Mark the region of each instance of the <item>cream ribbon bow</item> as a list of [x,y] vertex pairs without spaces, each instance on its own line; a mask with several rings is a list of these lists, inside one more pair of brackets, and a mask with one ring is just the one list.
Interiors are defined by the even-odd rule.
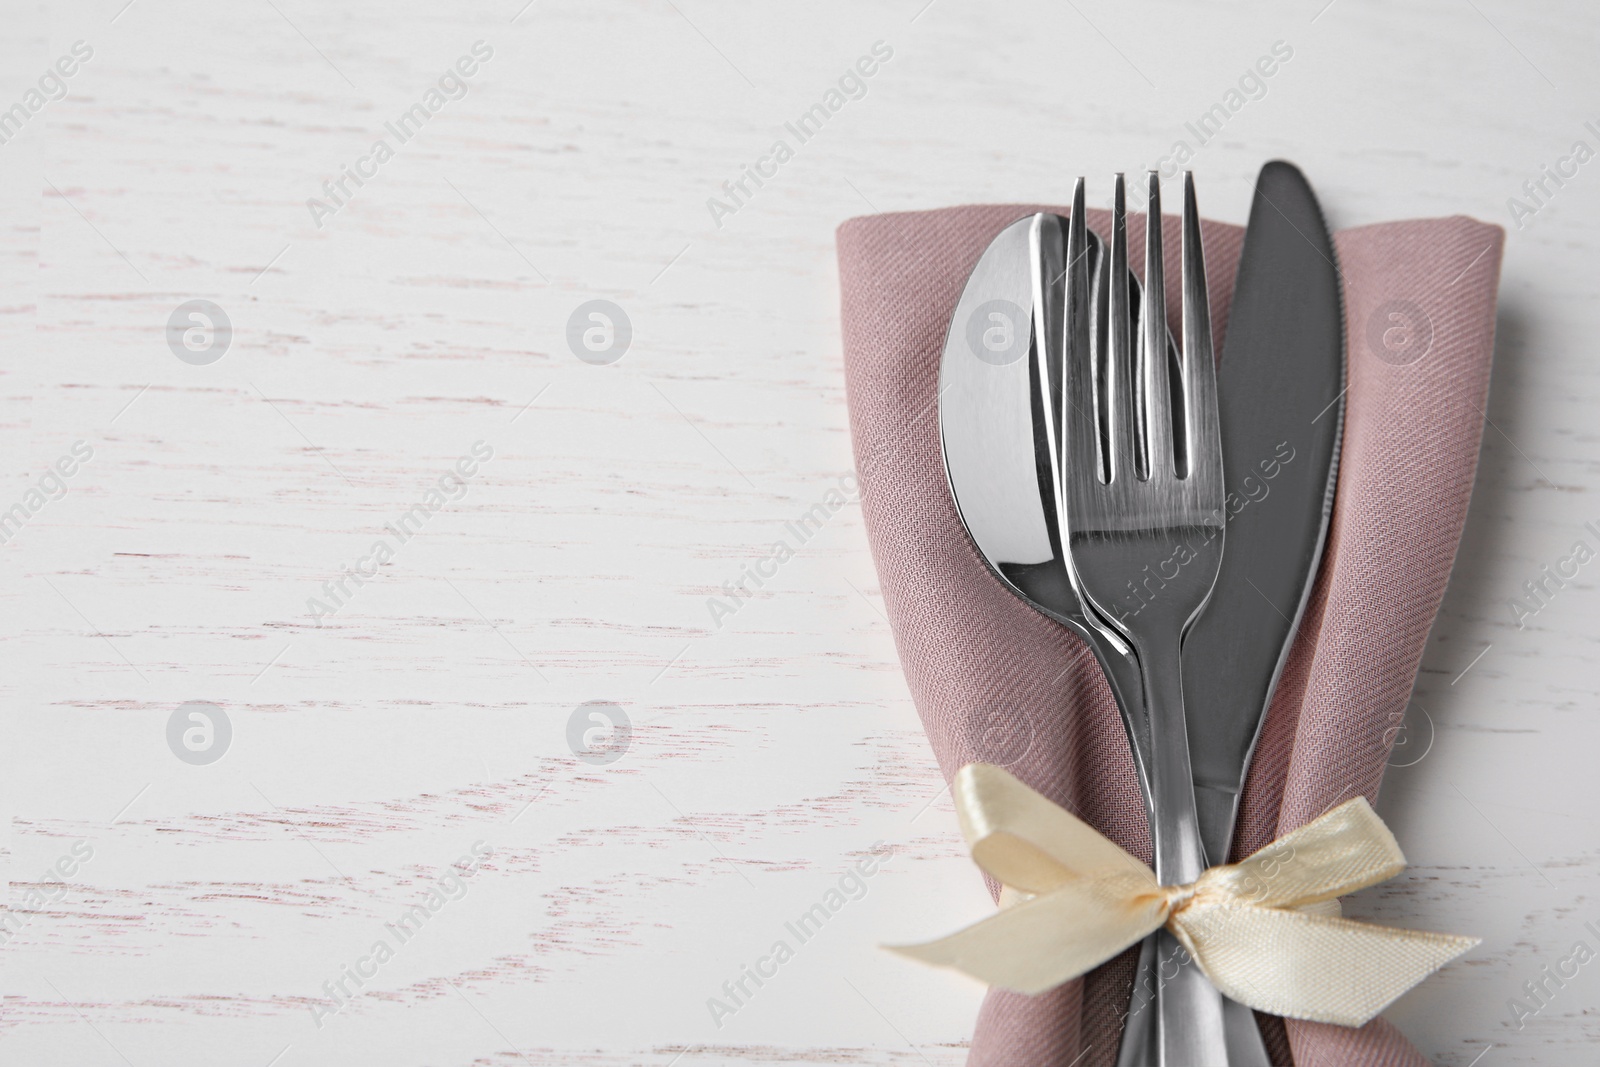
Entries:
[[1165,925],[1218,989],[1236,1001],[1272,1015],[1352,1026],[1363,1025],[1429,974],[1477,944],[1479,939],[1377,926],[1336,917],[1338,896],[1388,880],[1404,869],[1405,859],[1389,830],[1363,797],[1355,798],[1236,864],[1212,867],[1190,886],[1160,887],[1151,869],[1083,822],[994,765],[968,764],[959,770],[953,787],[961,824],[975,862],[1007,888],[998,913],[939,941],[891,949],[927,963],[952,967],[990,984],[1034,995],[1085,973]]

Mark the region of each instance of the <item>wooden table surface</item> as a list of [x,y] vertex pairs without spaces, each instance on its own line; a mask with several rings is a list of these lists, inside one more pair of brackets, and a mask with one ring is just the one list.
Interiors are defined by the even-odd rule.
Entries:
[[[1531,619],[1510,602],[1598,527],[1600,163],[1573,157],[1575,141],[1600,149],[1593,7],[1484,0],[982,5],[956,0],[760,5],[694,0],[316,4],[301,0],[16,3],[0,37],[0,330],[4,331],[3,615],[7,866],[0,1063],[34,1065],[961,1064],[981,988],[874,948],[955,928],[988,910],[902,680],[855,502],[847,503],[729,615],[709,607],[851,471],[832,230],[854,214],[988,201],[1061,201],[1075,176],[1157,165],[1219,101],[1230,118],[1193,156],[1208,214],[1242,223],[1259,164],[1288,156],[1314,179],[1334,226],[1462,212],[1509,228],[1494,385],[1473,512],[1382,807],[1414,866],[1361,905],[1395,923],[1481,934],[1485,943],[1387,1013],[1431,1058],[1449,1067],[1592,1064],[1600,1034],[1600,963],[1584,964],[1525,1019],[1507,1004],[1600,931],[1600,847],[1596,847],[1596,564],[1587,564]],[[881,841],[893,854],[804,944],[785,931]],[[734,1008],[723,989],[783,939],[795,952]],[[837,111],[805,140],[787,129],[833,90]],[[1245,95],[1227,95],[1274,48],[1291,54]],[[1549,165],[1569,173],[1535,202],[1523,189]]]

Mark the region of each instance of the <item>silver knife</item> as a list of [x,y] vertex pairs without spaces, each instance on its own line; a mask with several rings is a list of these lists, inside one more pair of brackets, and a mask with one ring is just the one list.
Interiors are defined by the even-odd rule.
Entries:
[[[1219,376],[1219,399],[1229,511],[1226,551],[1212,601],[1189,635],[1184,648],[1185,696],[1201,835],[1211,864],[1227,863],[1240,795],[1260,729],[1313,586],[1325,542],[1337,477],[1345,395],[1344,319],[1335,248],[1315,196],[1301,171],[1287,162],[1273,161],[1261,168],[1235,287]],[[1267,1061],[1249,1008],[1227,1001],[1230,1058],[1236,1065]]]
[[[1285,161],[1265,164],[1258,179],[1235,286],[1218,382],[1225,485],[1228,493],[1227,549],[1210,603],[1187,637],[1183,651],[1184,694],[1201,835],[1211,865],[1227,863],[1239,797],[1262,723],[1316,577],[1331,513],[1342,431],[1345,381],[1343,307],[1334,246],[1314,194],[1300,170]],[[1148,943],[1142,952],[1118,1067],[1154,1063],[1154,1012],[1147,1010],[1162,968],[1169,973],[1177,961],[1154,961]],[[1225,1001],[1230,1063],[1235,1067],[1265,1067],[1268,1061],[1250,1008]]]
[[1226,863],[1240,792],[1260,728],[1312,588],[1325,541],[1337,475],[1345,384],[1343,307],[1334,246],[1314,194],[1301,172],[1285,161],[1267,163],[1259,174],[1232,302],[1219,377],[1225,480],[1228,495],[1227,550],[1210,604],[1186,638],[1183,662],[1193,770],[1203,838],[1210,863]]

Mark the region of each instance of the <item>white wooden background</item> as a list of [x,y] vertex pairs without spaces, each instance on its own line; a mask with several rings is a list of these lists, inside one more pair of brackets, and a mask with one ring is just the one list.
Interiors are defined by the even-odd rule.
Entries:
[[[1073,176],[1150,166],[1278,40],[1294,55],[1194,160],[1207,213],[1242,223],[1258,165],[1280,155],[1305,167],[1335,226],[1457,212],[1512,226],[1506,200],[1583,138],[1595,148],[1597,19],[1590,4],[1462,0],[980,5],[969,0],[743,5],[714,0],[315,4],[304,0],[9,2],[1,38],[0,109],[12,106],[79,39],[94,54],[0,151],[5,509],[81,439],[94,455],[1,549],[7,897],[0,1063],[74,1065],[961,1064],[981,989],[873,948],[950,929],[987,911],[900,676],[856,506],[844,509],[720,628],[705,605],[850,470],[832,229],[860,212],[1066,198]],[[1449,597],[1428,649],[1407,745],[1381,804],[1415,866],[1356,905],[1391,921],[1482,934],[1484,946],[1390,1010],[1391,1019],[1444,1066],[1590,1065],[1600,1033],[1600,963],[1589,965],[1519,1031],[1505,1003],[1600,923],[1600,848],[1596,848],[1595,563],[1520,631],[1507,602],[1600,519],[1596,435],[1600,162],[1590,162],[1509,238],[1496,372],[1477,494]],[[896,850],[879,875],[720,1028],[706,1005],[880,839]],[[705,205],[879,40],[894,50],[866,87],[720,228]],[[479,440],[494,458],[334,616],[313,622],[306,605]],[[481,39],[493,58],[320,229],[305,205]],[[476,841],[492,856],[336,1017],[317,1018],[317,1000]],[[567,317],[591,298],[625,308],[634,340],[614,366],[582,363],[566,344]],[[235,331],[220,361],[191,366],[168,350],[167,317],[195,297],[221,305]],[[167,747],[168,717],[189,700],[220,705],[234,733],[222,760],[190,766]],[[568,721],[585,701],[617,702],[632,722],[628,749],[607,766],[574,757]],[[80,840],[93,856],[55,887],[42,876]]]

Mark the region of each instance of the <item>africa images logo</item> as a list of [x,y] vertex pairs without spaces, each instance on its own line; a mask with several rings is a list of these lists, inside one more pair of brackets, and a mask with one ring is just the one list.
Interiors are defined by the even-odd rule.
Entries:
[[360,588],[380,574],[380,568],[394,560],[399,548],[421,532],[423,525],[449,503],[460,501],[469,491],[470,481],[494,455],[493,447],[481,439],[471,446],[470,454],[462,456],[429,487],[412,507],[382,527],[391,537],[380,537],[372,543],[367,553],[348,564],[340,564],[338,576],[327,581],[322,586],[323,598],[309,597],[305,606],[313,621],[320,625],[323,618],[333,616],[350,602]]
[[882,39],[871,45],[870,53],[859,57],[822,96],[796,119],[783,124],[784,130],[795,139],[792,146],[788,138],[778,137],[753,164],[742,166],[740,175],[722,185],[723,198],[707,197],[706,206],[715,228],[722,229],[724,217],[733,215],[749,203],[755,192],[779,175],[781,167],[795,158],[796,148],[812,140],[832,117],[840,112],[849,101],[863,99],[868,93],[868,82],[894,55],[893,48]]
[[[404,110],[392,121],[386,121],[383,128],[402,146],[417,136],[434,115],[440,112],[448,101],[463,99],[470,90],[470,78],[494,56],[493,47],[480,39],[471,46],[470,55],[461,55],[452,67],[446,69],[420,99]],[[341,166],[337,177],[323,181],[322,189],[326,200],[311,196],[305,203],[317,229],[323,228],[324,220],[337,214],[369,180],[376,178],[382,165],[395,157],[396,151],[387,138],[381,137],[374,141],[367,153],[357,158],[351,165]]]

